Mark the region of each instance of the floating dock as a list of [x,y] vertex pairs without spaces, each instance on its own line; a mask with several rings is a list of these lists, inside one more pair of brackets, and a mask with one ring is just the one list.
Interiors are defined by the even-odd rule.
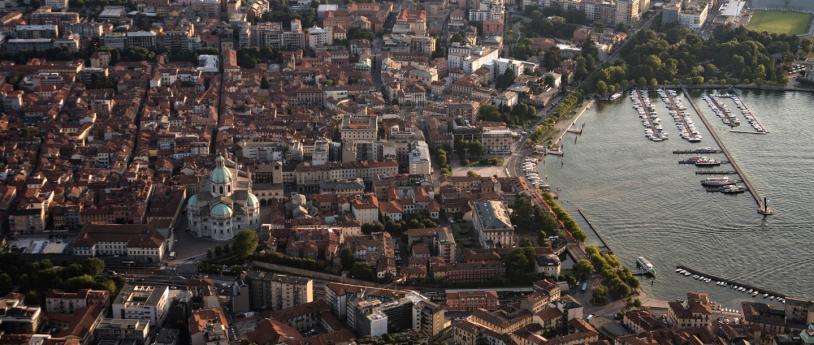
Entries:
[[693,150],[677,150],[673,151],[673,154],[709,154],[722,153],[722,151],[717,149],[697,149]]
[[751,134],[760,135],[765,135],[769,133],[767,132],[761,132],[751,131],[735,130],[734,129],[730,130],[730,132],[735,133]]
[[719,277],[712,275],[706,274],[702,272],[695,270],[683,265],[677,265],[676,267],[687,271],[693,274],[709,278],[714,281],[721,281],[726,283],[730,286],[735,286],[742,287],[748,290],[756,291],[760,294],[767,294],[776,298],[780,297],[784,299],[787,298],[785,294],[761,288],[747,284],[744,284],[730,279]]
[[[731,162],[727,160],[723,160],[719,161],[717,161],[714,163],[706,166],[715,166],[723,164],[730,164]],[[696,164],[696,161],[690,160],[682,160],[677,162],[680,164],[692,165]],[[700,167],[704,167],[703,164],[702,166],[698,166]]]
[[764,134],[768,133],[768,131],[763,123],[752,112],[746,105],[738,95],[736,91],[733,88],[729,94],[728,94],[730,99],[734,102],[741,113],[747,120],[750,125],[755,129],[756,134]]
[[774,209],[770,208],[766,205],[766,199],[760,196],[757,190],[753,186],[741,167],[737,163],[729,151],[725,146],[715,130],[706,118],[702,111],[698,107],[687,91],[683,86],[682,90],[687,98],[692,108],[695,110],[699,117],[707,128],[710,134],[730,163],[732,167],[737,173],[757,204],[757,212],[765,216],[770,215],[774,213]]
[[732,175],[737,174],[737,171],[733,171],[731,170],[727,171],[711,170],[700,170],[695,172],[696,175]]
[[739,125],[739,121],[736,116],[732,115],[730,111],[722,104],[718,102],[717,97],[722,97],[724,96],[713,94],[707,95],[707,96],[712,104],[710,105],[713,106],[714,105],[720,112],[723,123],[731,127],[735,127]]
[[677,95],[676,90],[664,89],[660,89],[659,92],[662,100],[665,104],[674,122],[678,125],[682,127],[679,136],[685,140],[691,142],[701,142],[701,137],[694,124],[688,117],[687,108],[681,104],[680,99],[676,99]]

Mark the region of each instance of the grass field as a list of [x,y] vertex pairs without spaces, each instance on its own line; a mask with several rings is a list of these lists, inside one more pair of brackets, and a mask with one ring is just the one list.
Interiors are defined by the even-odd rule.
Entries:
[[748,29],[761,32],[765,31],[770,33],[785,34],[792,34],[797,35],[806,33],[812,20],[812,14],[796,12],[777,11],[765,10],[755,10],[753,15],[747,26]]

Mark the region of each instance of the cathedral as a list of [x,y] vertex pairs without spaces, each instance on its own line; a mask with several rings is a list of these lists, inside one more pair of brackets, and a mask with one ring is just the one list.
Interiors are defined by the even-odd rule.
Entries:
[[190,229],[197,237],[208,238],[218,241],[230,241],[241,229],[255,229],[259,227],[260,205],[258,198],[252,193],[251,180],[246,174],[234,169],[227,167],[225,158],[219,155],[216,159],[216,165],[207,178],[202,181],[198,193],[190,197],[187,206],[188,224]]

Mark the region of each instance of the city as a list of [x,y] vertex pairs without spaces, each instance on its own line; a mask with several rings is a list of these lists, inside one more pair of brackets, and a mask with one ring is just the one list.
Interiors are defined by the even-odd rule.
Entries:
[[[789,173],[783,163],[765,164],[751,157],[799,159],[806,168],[808,121],[801,118],[814,100],[814,4],[806,0],[294,0],[0,0],[0,345],[251,345],[392,344],[465,345],[814,344],[814,297],[805,242],[811,232],[807,182],[788,178],[807,175],[806,170]],[[768,145],[803,151],[768,153]],[[677,189],[686,199],[664,202]],[[675,170],[641,168],[642,162]]]

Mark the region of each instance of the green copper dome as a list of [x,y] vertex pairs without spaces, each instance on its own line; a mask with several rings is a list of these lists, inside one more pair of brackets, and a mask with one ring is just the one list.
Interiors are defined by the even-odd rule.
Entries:
[[214,170],[210,174],[209,178],[212,183],[217,184],[230,184],[233,179],[232,173],[225,166],[225,159],[219,155],[216,159],[216,166]]
[[194,194],[189,198],[187,207],[191,209],[194,209],[198,207],[198,199],[196,194]]
[[222,204],[218,204],[211,209],[210,215],[215,218],[231,218],[233,213],[231,208],[230,207],[226,205],[221,203]]
[[259,201],[257,197],[253,194],[252,193],[248,193],[247,207],[250,209],[252,209],[260,206]]

